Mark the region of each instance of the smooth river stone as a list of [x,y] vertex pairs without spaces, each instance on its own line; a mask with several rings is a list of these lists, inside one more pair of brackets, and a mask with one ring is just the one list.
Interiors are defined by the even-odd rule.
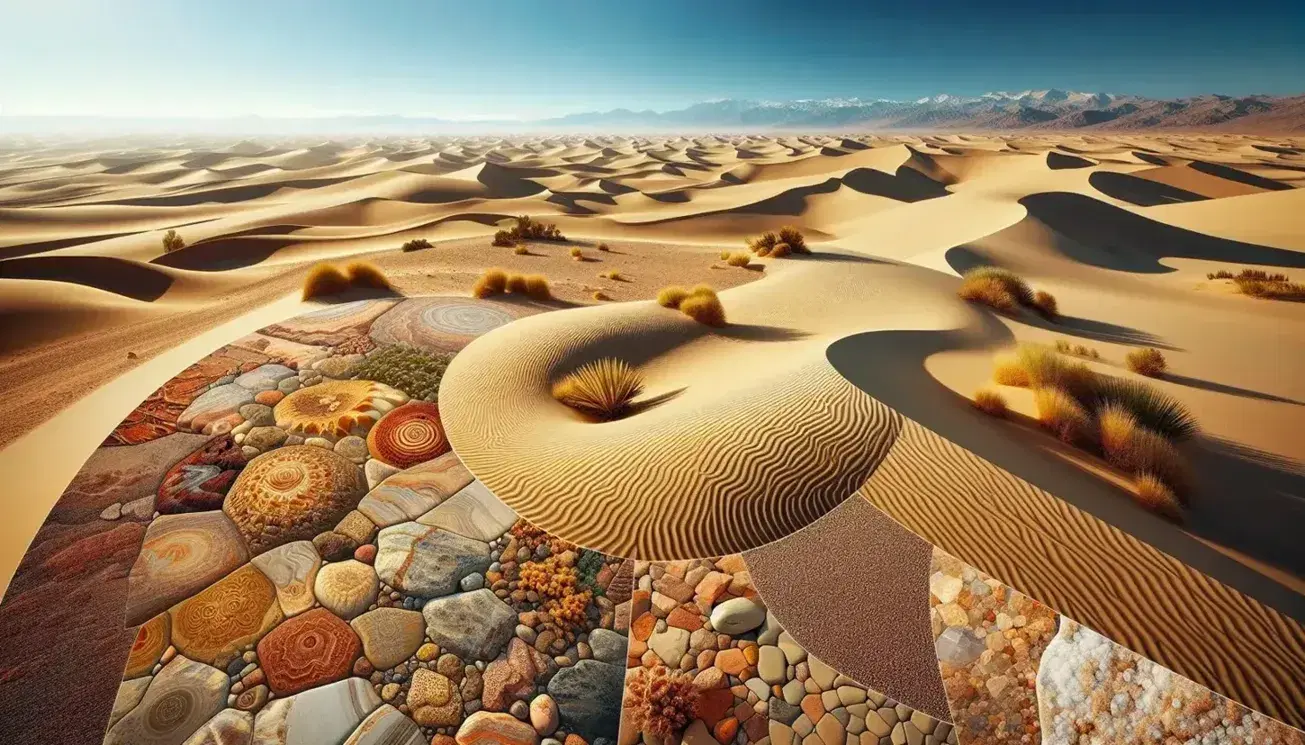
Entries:
[[230,709],[224,709],[206,723],[193,735],[185,741],[184,745],[250,745],[253,732],[253,713]]
[[222,435],[209,441],[168,470],[159,489],[154,509],[163,514],[185,513],[220,509],[229,489],[248,460],[230,435]]
[[729,599],[715,607],[712,611],[710,618],[713,627],[718,633],[733,635],[742,634],[757,628],[766,620],[766,607],[760,600],[749,597]]
[[208,435],[225,434],[243,421],[239,413],[240,407],[253,402],[256,392],[234,383],[230,383],[209,389],[193,401],[181,414],[178,419],[178,428],[184,431],[197,432]]
[[274,585],[251,564],[247,564],[195,596],[170,609],[173,643],[183,655],[211,664],[223,665],[242,648],[257,641],[283,619]]
[[[529,724],[518,720],[510,714],[479,711],[470,715],[458,730],[456,737],[456,745],[533,745],[538,737],[533,727]],[[693,745],[699,745],[694,741],[685,741]],[[614,732],[609,737],[614,737]]]
[[248,560],[248,553],[239,531],[232,521],[219,511],[162,516],[152,521],[146,533],[141,550],[129,574],[129,586],[126,604],[126,622],[128,626],[140,623],[214,582]]
[[392,526],[379,531],[377,542],[378,550],[374,565],[379,576],[386,584],[408,594],[423,597],[438,597],[455,592],[463,578],[474,573],[485,573],[491,562],[487,543],[466,538],[457,534],[412,522]]
[[517,520],[517,514],[490,491],[478,479],[416,520],[422,524],[444,529],[475,540],[488,542],[502,536]]
[[149,676],[132,680],[125,680],[120,685],[111,710],[108,725],[111,728],[140,703],[149,685],[153,681]]
[[255,715],[254,742],[258,745],[319,745],[344,741],[370,713],[381,705],[381,701],[369,682],[361,678],[351,678],[289,697],[274,699]]
[[426,624],[421,612],[394,608],[386,607],[376,609],[363,614],[352,620],[351,625],[362,641],[364,654],[377,670],[388,670],[411,658],[424,641]]
[[460,657],[466,662],[477,660],[489,661],[495,658],[512,636],[517,623],[517,614],[488,588],[428,601],[423,607],[422,613],[426,621],[428,637],[443,649]]
[[178,656],[173,659],[151,682],[140,703],[109,729],[103,741],[103,745],[182,745],[188,737],[224,707],[230,681],[224,671]]
[[287,621],[266,635],[257,645],[258,658],[272,692],[279,696],[290,695],[343,679],[349,675],[353,665],[362,652],[360,640],[351,627],[324,608],[316,608]]
[[234,383],[255,392],[275,390],[281,380],[296,375],[295,371],[283,365],[273,363],[263,365],[235,378]]
[[448,453],[429,462],[415,466],[385,478],[361,500],[357,508],[381,528],[418,518],[472,483],[473,477],[454,453]]
[[371,566],[352,559],[325,565],[318,571],[314,586],[316,598],[321,605],[345,620],[350,620],[364,612],[376,601],[379,588],[377,573]]
[[123,678],[128,679],[148,675],[171,643],[170,615],[162,612],[141,626],[130,650]]
[[625,675],[625,666],[610,664],[589,659],[578,661],[574,666],[562,668],[548,683],[547,690],[556,703],[560,714],[560,724],[564,730],[577,734],[591,742],[601,739],[617,740]]
[[346,741],[343,745],[426,745],[427,741],[416,724],[397,709],[388,704],[383,704],[366,718]]
[[289,618],[312,608],[316,600],[313,587],[321,564],[321,558],[311,542],[305,540],[286,544],[252,558],[251,562],[274,584],[282,611]]

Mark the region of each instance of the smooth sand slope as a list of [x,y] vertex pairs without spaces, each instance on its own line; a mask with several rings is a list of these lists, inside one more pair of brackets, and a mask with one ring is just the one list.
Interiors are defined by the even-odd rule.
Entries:
[[[821,518],[860,487],[902,524],[966,562],[1216,690],[1298,725],[1305,721],[1301,692],[1304,552],[1292,528],[1305,518],[1305,445],[1297,435],[1303,408],[1305,305],[1245,298],[1205,273],[1254,266],[1305,281],[1305,252],[1298,235],[1305,142],[1231,135],[1013,136],[573,138],[222,142],[196,140],[26,141],[0,150],[0,381],[21,416],[0,423],[2,473],[54,473],[31,481],[9,543],[24,545],[71,475],[64,469],[32,469],[33,452],[79,463],[123,415],[111,406],[85,407],[58,428],[43,426],[74,400],[190,339],[290,293],[313,262],[366,256],[410,293],[463,291],[487,265],[547,274],[562,305],[597,306],[536,315],[486,336],[465,349],[445,379],[450,438],[470,468],[525,517],[580,544],[646,559],[710,556],[761,547]],[[1142,345],[1164,350],[1171,371],[1154,383],[1192,408],[1203,434],[1184,447],[1198,481],[1183,523],[1169,523],[1134,505],[1120,475],[1025,424],[975,419],[966,399],[989,380],[992,355],[1018,342],[1062,339],[1099,349],[1093,369],[1124,376],[1123,355]],[[607,425],[584,422],[549,396],[549,383],[585,361],[616,355],[638,364],[648,383],[639,414]],[[979,263],[1008,266],[1058,296],[1063,316],[1055,325],[1034,317],[1000,318],[955,299],[956,274]],[[798,225],[815,245],[814,257],[762,261],[759,269],[726,268],[717,255],[746,237],[787,224]],[[720,288],[731,325],[710,330],[648,301],[660,286],[701,282]],[[518,213],[557,223],[570,242],[531,244],[525,256],[488,243]],[[160,240],[175,228],[188,247],[164,255]],[[1032,411],[1026,390],[1005,390],[1016,411]],[[424,236],[434,248],[403,254],[400,243]],[[598,277],[616,268],[625,281]]]

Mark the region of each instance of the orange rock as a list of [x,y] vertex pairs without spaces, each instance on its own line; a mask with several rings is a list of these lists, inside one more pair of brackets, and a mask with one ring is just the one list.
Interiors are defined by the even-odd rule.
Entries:
[[667,624],[672,627],[683,629],[692,632],[697,630],[703,626],[703,618],[698,613],[688,610],[684,607],[677,607],[667,616]]
[[738,649],[727,649],[718,653],[715,660],[715,666],[724,672],[729,675],[739,676],[747,666],[747,660],[742,651]]
[[703,721],[707,726],[712,727],[722,720],[732,708],[735,698],[731,690],[727,688],[720,688],[700,691],[695,708],[695,716]]
[[740,646],[749,665],[756,665],[759,659],[759,647],[753,643],[752,645]]
[[734,739],[737,733],[739,726],[738,720],[733,717],[729,717],[718,722],[713,729],[713,734],[717,741],[724,745],[729,745]]
[[650,613],[644,613],[635,620],[631,626],[631,634],[633,638],[639,641],[647,641],[653,632],[656,625],[656,618]]
[[820,694],[809,694],[804,697],[800,703],[800,708],[811,722],[817,722],[823,717],[826,712],[822,702]]
[[284,398],[285,394],[278,390],[268,390],[257,393],[254,398],[255,402],[263,405],[274,406]]

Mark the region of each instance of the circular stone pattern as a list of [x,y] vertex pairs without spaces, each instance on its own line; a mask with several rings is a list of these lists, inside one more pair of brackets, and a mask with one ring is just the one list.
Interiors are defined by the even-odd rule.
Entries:
[[360,469],[342,456],[321,447],[299,445],[285,447],[260,455],[250,462],[232,487],[223,508],[241,532],[253,554],[258,554],[292,541],[310,539],[333,526],[358,504],[366,489],[366,482]]
[[461,303],[456,304],[433,305],[423,310],[420,316],[426,326],[441,332],[466,336],[477,336],[515,320],[512,315],[498,308],[484,304]]
[[349,675],[354,662],[362,653],[361,642],[351,627],[324,608],[317,608],[287,621],[268,634],[257,646],[258,658],[272,692],[279,696],[289,695],[344,679]]
[[519,314],[528,311],[487,301],[480,301],[458,298],[417,298],[404,301],[377,319],[371,330],[371,338],[381,344],[400,344],[413,346],[429,352],[457,352],[478,336],[516,320]]
[[319,436],[336,439],[349,435],[364,435],[382,415],[408,400],[408,395],[383,383],[361,380],[346,380],[325,382],[293,392],[278,403],[274,410],[276,425],[289,433],[310,437]]
[[441,421],[438,407],[435,403],[411,402],[390,412],[372,429],[367,438],[368,449],[372,456],[389,465],[403,469],[431,460],[450,451],[450,447]]
[[142,624],[130,651],[123,675],[124,679],[137,678],[151,673],[154,666],[160,659],[170,643],[171,631],[170,615],[163,613]]

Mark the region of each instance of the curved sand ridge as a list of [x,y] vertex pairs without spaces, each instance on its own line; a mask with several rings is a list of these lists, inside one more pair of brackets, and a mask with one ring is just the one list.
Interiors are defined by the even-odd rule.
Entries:
[[[848,384],[824,359],[825,346],[837,338],[864,328],[867,321],[929,328],[948,327],[965,314],[951,301],[917,300],[910,313],[870,312],[870,308],[903,307],[910,292],[910,278],[931,283],[928,271],[829,253],[794,261],[770,262],[766,280],[720,294],[732,324],[715,330],[649,302],[556,312],[523,319],[473,341],[451,364],[440,388],[441,413],[452,446],[470,470],[524,518],[570,541],[612,554],[666,560],[712,556],[755,547],[785,536],[831,510],[868,477],[896,436],[900,419],[891,410]],[[550,396],[550,383],[580,365],[602,357],[619,357],[638,367],[646,379],[643,410],[621,421],[588,423]]]

